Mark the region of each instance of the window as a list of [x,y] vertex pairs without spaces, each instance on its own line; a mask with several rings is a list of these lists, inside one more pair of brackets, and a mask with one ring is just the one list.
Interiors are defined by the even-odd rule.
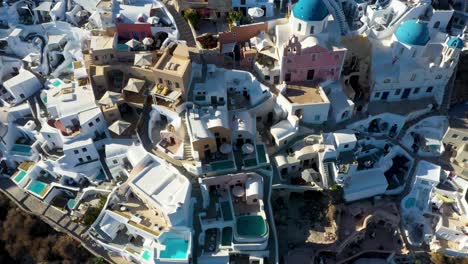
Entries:
[[167,86],[171,86],[172,84],[170,80],[166,80],[166,82]]
[[315,61],[316,59],[316,54],[312,54],[312,61]]
[[412,74],[410,81],[414,81],[416,78],[416,74]]
[[100,60],[98,58],[98,56],[94,56],[95,61],[96,61]]
[[113,160],[114,165],[115,164],[118,164],[118,161],[117,160]]
[[349,144],[345,144],[344,147],[345,149],[349,147]]
[[214,133],[215,137],[219,137],[220,134],[217,132]]
[[426,90],[427,93],[431,93],[433,89],[432,85],[430,88],[429,86]]
[[93,122],[90,122],[89,125],[89,127],[93,127],[94,126]]
[[87,152],[87,148],[82,148],[83,153],[84,152]]
[[178,82],[175,82],[175,86],[176,88],[180,88],[180,86]]
[[463,137],[462,141],[467,141],[468,139],[468,137]]
[[205,145],[204,146],[205,149],[209,148],[209,145],[207,144]]
[[374,96],[376,98],[380,98],[380,92],[376,92]]
[[442,79],[442,75],[441,74],[437,74],[439,75],[436,75],[435,79]]
[[91,156],[86,156],[87,160],[89,161],[93,160],[91,158]]
[[302,25],[300,22],[298,25],[298,27],[297,31],[301,31]]
[[400,95],[401,91],[401,89],[396,89],[395,94],[396,95]]
[[20,96],[23,100],[25,97],[25,95],[21,93]]
[[418,51],[414,50],[412,56],[414,59],[416,56],[417,52]]
[[386,79],[382,82],[385,83],[390,83],[392,81],[390,79]]
[[457,134],[453,134],[452,137],[453,138],[455,139],[459,137],[458,136]]
[[159,83],[163,83],[163,82],[162,78],[159,78]]
[[80,152],[78,150],[74,150],[74,154],[78,154]]
[[78,158],[79,163],[83,163],[84,161],[82,158]]
[[311,26],[310,30],[310,34],[314,34],[314,26]]
[[413,92],[415,94],[419,93],[420,89],[421,88],[415,88]]
[[48,138],[52,138],[51,137],[48,133],[47,136]]
[[271,80],[270,79],[270,76],[269,75],[265,75],[264,79],[267,81]]
[[100,118],[99,117],[94,120],[98,123],[99,121],[100,123]]
[[315,115],[315,120],[318,121],[319,121],[321,116],[319,115]]

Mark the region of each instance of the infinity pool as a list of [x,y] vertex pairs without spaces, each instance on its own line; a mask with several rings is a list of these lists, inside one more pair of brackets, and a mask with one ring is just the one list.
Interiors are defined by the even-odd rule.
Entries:
[[19,144],[14,144],[12,148],[11,147],[11,152],[14,152],[20,154],[31,154],[32,150],[31,146]]
[[23,170],[19,170],[19,171],[14,178],[14,181],[17,183],[21,182],[21,180],[28,174]]
[[165,246],[166,246],[165,250],[161,251],[160,254],[160,258],[173,259],[186,259],[188,254],[187,249],[188,251],[188,241],[183,239],[169,239],[165,241]]
[[35,180],[34,179],[28,187],[28,190],[36,194],[41,197],[44,195],[47,190],[48,186],[47,184],[40,181]]

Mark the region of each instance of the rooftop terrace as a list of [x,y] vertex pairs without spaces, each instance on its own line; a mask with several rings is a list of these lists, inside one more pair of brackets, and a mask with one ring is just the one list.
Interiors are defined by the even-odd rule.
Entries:
[[299,104],[316,103],[324,103],[325,101],[320,92],[321,88],[315,85],[307,84],[296,84],[288,85],[285,92],[283,94],[290,102]]

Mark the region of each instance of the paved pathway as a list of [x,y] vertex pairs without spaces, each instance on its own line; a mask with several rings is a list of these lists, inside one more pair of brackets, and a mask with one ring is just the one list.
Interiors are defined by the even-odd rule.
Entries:
[[111,259],[107,251],[99,247],[95,247],[95,243],[91,240],[84,237],[86,227],[73,222],[67,212],[58,209],[41,201],[32,195],[27,193],[16,185],[10,178],[0,177],[0,191],[13,201],[17,206],[28,214],[35,215],[48,224],[57,231],[60,232],[65,233],[70,236],[78,242],[80,242],[89,252],[98,257],[103,257],[110,263],[120,262],[113,259]]

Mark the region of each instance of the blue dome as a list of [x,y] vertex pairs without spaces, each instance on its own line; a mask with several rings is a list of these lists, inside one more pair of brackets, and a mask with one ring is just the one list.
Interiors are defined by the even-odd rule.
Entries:
[[457,37],[454,37],[450,38],[447,42],[448,47],[459,49],[462,49],[464,45],[463,41],[459,38]]
[[293,11],[293,15],[297,18],[304,21],[322,21],[328,14],[329,16],[329,12],[327,8],[323,2],[323,0],[298,0],[300,1],[296,4],[295,4],[292,11]]
[[430,38],[429,31],[427,24],[419,22],[415,20],[409,20],[400,24],[398,28],[395,33],[396,38],[401,42],[410,45],[417,45],[421,46],[426,45]]

